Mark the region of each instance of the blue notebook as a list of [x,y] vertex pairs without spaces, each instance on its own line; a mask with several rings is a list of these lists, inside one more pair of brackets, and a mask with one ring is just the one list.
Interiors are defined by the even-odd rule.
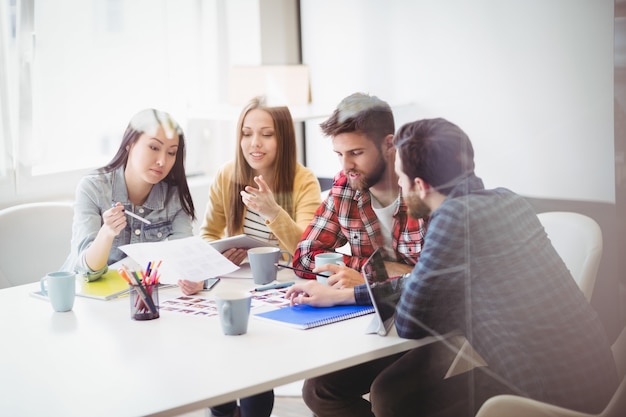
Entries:
[[268,320],[275,322],[302,329],[307,329],[324,325],[372,313],[374,312],[373,306],[351,305],[327,307],[314,307],[307,305],[293,305],[261,313],[256,313],[255,317]]

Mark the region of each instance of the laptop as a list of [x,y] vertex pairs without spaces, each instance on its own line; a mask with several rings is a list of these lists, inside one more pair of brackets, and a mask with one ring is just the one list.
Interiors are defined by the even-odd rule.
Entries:
[[387,335],[389,331],[394,324],[396,306],[400,298],[401,291],[397,288],[401,281],[396,279],[390,280],[385,268],[384,259],[380,250],[377,248],[364,264],[362,268],[362,272],[375,312],[373,319],[367,328],[365,333],[376,333],[382,336]]

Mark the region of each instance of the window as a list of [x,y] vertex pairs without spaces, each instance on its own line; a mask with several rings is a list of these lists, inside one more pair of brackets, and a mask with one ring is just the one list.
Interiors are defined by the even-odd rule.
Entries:
[[14,91],[10,91],[11,87],[16,85],[14,76],[8,72],[14,65],[16,30],[16,0],[3,1],[0,5],[0,195],[4,196],[10,194],[14,180],[12,141],[13,133],[10,122],[12,119],[11,114],[12,104],[9,100],[10,97],[16,97]]
[[170,112],[185,129],[188,144],[187,169],[190,174],[205,171],[201,158],[190,158],[195,141],[203,139],[191,136],[184,127],[195,110],[218,102],[216,83],[218,79],[220,25],[216,25],[219,1],[165,0],[0,0],[0,54],[0,126],[2,133],[0,167],[0,201],[63,193],[72,196],[78,178],[87,171],[107,163],[116,151],[127,123],[134,113],[146,107],[154,107]]

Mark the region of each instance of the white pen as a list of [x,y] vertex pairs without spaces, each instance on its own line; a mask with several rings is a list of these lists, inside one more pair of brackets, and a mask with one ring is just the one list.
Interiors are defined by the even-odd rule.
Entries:
[[[124,209],[124,213],[149,225],[151,224],[151,221],[148,220],[139,216],[132,212],[130,212]],[[116,207],[116,203],[114,203],[113,202],[112,207]]]
[[147,224],[150,225],[151,223],[150,221],[142,217],[141,217],[134,213],[126,210],[124,210],[125,214],[126,214]]

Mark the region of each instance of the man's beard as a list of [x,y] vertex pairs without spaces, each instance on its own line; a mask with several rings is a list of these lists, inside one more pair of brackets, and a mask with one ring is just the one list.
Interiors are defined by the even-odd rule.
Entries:
[[348,175],[351,171],[355,173],[360,174],[358,180],[350,180],[351,187],[357,190],[362,192],[368,189],[372,186],[376,184],[381,180],[386,169],[387,165],[382,159],[382,156],[378,163],[373,170],[368,173],[362,171],[354,170],[346,171],[346,175],[350,178]]
[[415,219],[425,218],[431,214],[431,210],[417,194],[410,192],[403,196],[407,205],[408,211],[409,216]]

